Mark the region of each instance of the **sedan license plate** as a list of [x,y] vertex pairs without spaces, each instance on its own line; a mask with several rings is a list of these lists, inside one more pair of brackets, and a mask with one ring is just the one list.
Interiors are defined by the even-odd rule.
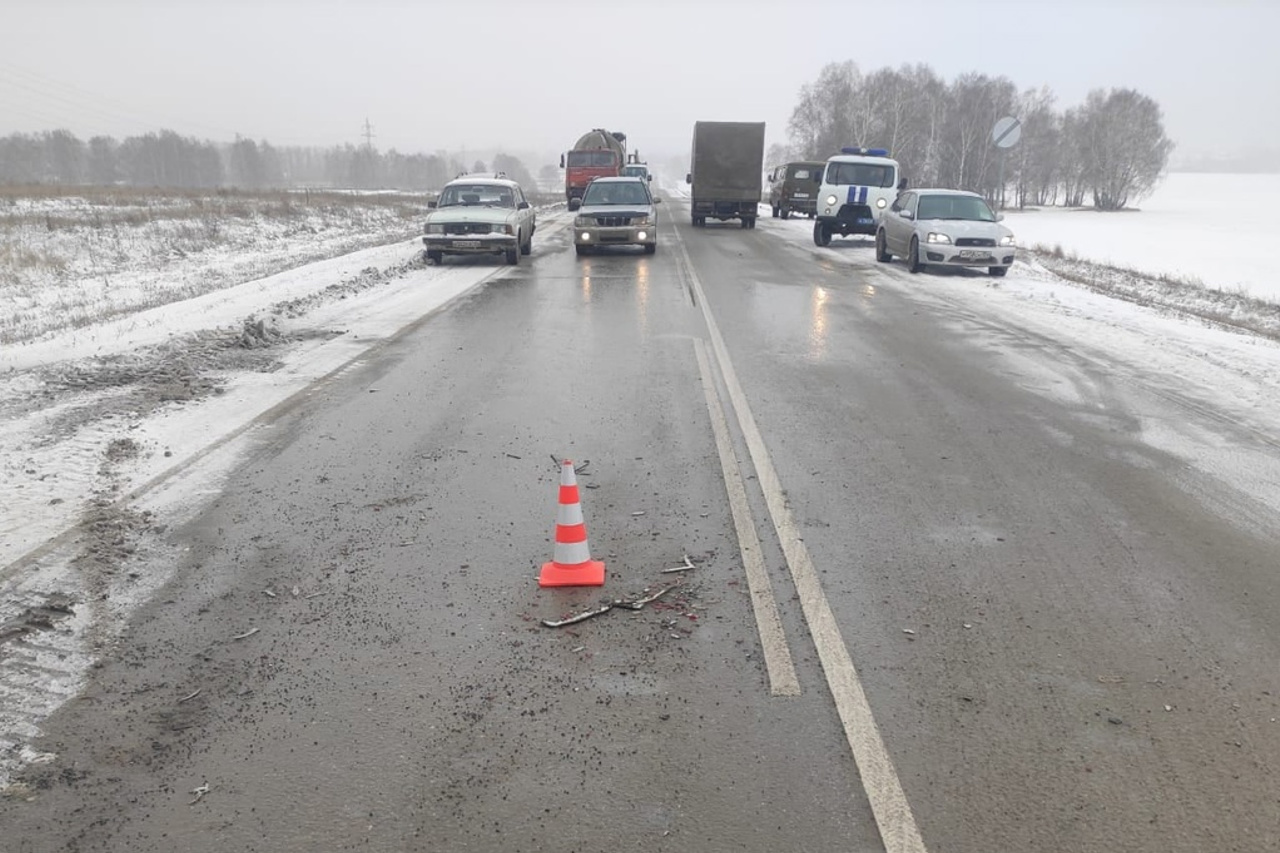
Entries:
[[958,253],[962,259],[972,260],[989,258],[989,253],[981,250],[962,250]]
[[808,198],[810,194],[806,193],[802,193],[796,192],[798,193],[793,193],[793,198]]
[[857,218],[856,224],[861,225],[869,225],[873,223],[873,220],[870,218]]
[[481,244],[479,240],[454,240],[452,243],[452,247],[457,248],[479,248]]

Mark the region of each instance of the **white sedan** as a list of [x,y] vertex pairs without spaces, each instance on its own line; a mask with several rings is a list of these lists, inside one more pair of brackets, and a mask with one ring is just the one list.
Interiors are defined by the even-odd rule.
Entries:
[[916,189],[902,192],[882,218],[876,234],[876,259],[881,262],[890,262],[895,255],[904,257],[912,274],[919,272],[927,265],[986,267],[993,276],[1004,276],[1015,259],[1016,247],[1012,231],[1000,223],[1004,215],[994,213],[981,196],[971,192],[941,189]]
[[508,264],[517,264],[521,255],[530,255],[533,235],[536,228],[536,215],[519,184],[500,175],[489,177],[471,175],[461,177],[446,184],[437,201],[429,202],[423,238],[427,259],[436,264],[441,263],[445,254],[503,254]]

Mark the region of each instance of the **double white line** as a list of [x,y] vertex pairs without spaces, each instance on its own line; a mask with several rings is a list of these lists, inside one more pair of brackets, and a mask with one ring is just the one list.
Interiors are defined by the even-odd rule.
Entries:
[[[748,450],[830,690],[887,853],[928,853],[898,776],[875,721],[859,677],[791,511],[786,504],[779,479],[741,387],[685,245],[677,230],[672,228],[685,272],[706,324],[713,353]],[[797,696],[800,690],[748,506],[742,476],[733,449],[705,343],[695,339],[695,348],[759,628],[772,695]]]

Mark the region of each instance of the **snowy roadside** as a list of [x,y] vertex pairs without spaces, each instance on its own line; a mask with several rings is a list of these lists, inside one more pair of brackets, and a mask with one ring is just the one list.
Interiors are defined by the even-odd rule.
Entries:
[[[427,266],[417,238],[401,239],[80,328],[67,329],[0,350],[0,792],[15,768],[39,758],[24,745],[37,735],[40,721],[78,691],[91,663],[105,654],[129,618],[169,577],[120,571],[126,557],[153,547],[160,524],[176,524],[213,493],[252,438],[260,416],[349,364],[409,325],[489,279],[505,276],[511,268],[483,257]],[[541,210],[532,258],[564,248],[567,217],[552,207]]]

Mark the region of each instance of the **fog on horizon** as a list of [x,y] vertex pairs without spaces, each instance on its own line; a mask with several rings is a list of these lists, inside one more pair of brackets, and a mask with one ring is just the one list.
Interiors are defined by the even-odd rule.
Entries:
[[122,138],[163,129],[218,142],[244,136],[285,147],[373,143],[380,151],[515,151],[540,166],[593,126],[625,131],[632,146],[655,158],[687,154],[691,128],[696,120],[765,121],[770,144],[787,142],[787,123],[800,91],[828,63],[854,60],[863,72],[909,64],[926,64],[948,82],[966,71],[1010,78],[1020,90],[1049,87],[1060,109],[1078,104],[1094,88],[1135,88],[1159,102],[1177,156],[1278,150],[1280,63],[1271,42],[1280,17],[1280,4],[1263,0],[1220,2],[994,0],[871,5],[656,0],[636,5],[494,0],[488,4],[235,0],[214,7],[191,0],[103,2],[76,0],[9,0],[0,70],[0,135],[66,128],[84,140],[97,134]]

